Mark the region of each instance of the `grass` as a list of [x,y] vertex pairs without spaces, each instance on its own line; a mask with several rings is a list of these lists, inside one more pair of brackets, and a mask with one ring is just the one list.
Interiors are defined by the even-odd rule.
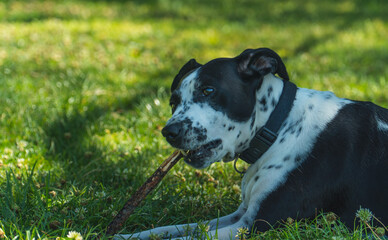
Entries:
[[[29,239],[66,237],[69,231],[79,231],[86,240],[101,233],[124,203],[172,150],[161,136],[160,131],[170,114],[168,105],[169,85],[180,67],[193,56],[202,64],[216,57],[229,57],[237,55],[246,48],[269,47],[277,51],[284,59],[292,79],[298,86],[333,91],[341,97],[375,102],[388,108],[388,43],[388,6],[383,0],[357,1],[248,1],[186,1],[159,0],[141,1],[53,1],[19,1],[8,0],[0,2],[0,226],[8,239]],[[163,225],[205,220],[230,213],[238,206],[241,178],[233,169],[232,164],[217,164],[202,171],[196,171],[179,162],[161,184],[127,222],[122,232],[131,232]],[[257,236],[261,239],[284,238],[294,239],[317,238],[337,238],[362,239],[366,225],[350,233],[337,219],[333,228],[321,223],[326,217],[322,216],[313,222],[295,222]]]

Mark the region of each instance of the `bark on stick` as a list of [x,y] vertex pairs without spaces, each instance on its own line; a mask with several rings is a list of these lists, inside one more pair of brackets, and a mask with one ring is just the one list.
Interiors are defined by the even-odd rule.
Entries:
[[171,156],[167,158],[145,183],[135,192],[120,211],[114,218],[107,228],[106,235],[113,235],[118,233],[122,226],[132,213],[134,210],[145,198],[158,184],[172,167],[183,157],[182,153],[179,151],[175,151]]

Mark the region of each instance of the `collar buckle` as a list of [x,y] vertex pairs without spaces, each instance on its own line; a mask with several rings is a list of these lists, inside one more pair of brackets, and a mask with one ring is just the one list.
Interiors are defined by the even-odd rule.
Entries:
[[[261,143],[269,146],[273,144],[276,140],[278,135],[266,127],[264,125],[255,136],[257,143]],[[254,142],[252,147],[256,147],[260,148],[261,146],[262,145],[258,145],[256,146]]]
[[236,164],[239,158],[240,158],[238,154],[234,160],[234,168],[236,172],[237,172],[242,176],[247,172],[244,170],[241,171],[237,169],[237,168]]
[[250,143],[250,147],[242,153],[241,153],[239,157],[246,162],[250,164],[252,164],[267,151],[270,147],[276,140],[278,135],[269,129],[264,126],[258,131]]

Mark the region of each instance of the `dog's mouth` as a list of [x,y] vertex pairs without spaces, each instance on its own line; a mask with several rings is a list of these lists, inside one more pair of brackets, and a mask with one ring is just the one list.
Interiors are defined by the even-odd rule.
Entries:
[[212,156],[212,150],[219,146],[222,142],[222,140],[221,139],[217,139],[212,141],[211,141],[195,149],[187,150],[181,150],[181,151],[184,156],[186,162],[190,164],[195,161],[199,160],[203,160],[208,158]]

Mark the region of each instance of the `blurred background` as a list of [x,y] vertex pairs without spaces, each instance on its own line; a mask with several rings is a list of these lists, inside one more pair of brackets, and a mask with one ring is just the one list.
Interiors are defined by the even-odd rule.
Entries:
[[[57,1],[25,1],[1,0],[0,8],[0,227],[8,237],[41,236],[53,237],[64,236],[71,230],[79,231],[86,238],[101,232],[135,189],[153,172],[163,159],[173,151],[161,136],[160,131],[170,115],[168,103],[170,84],[182,65],[192,58],[203,64],[216,57],[234,57],[247,48],[267,47],[273,49],[283,58],[292,81],[300,87],[332,91],[341,97],[375,102],[388,108],[388,3],[384,0],[268,1],[196,0],[176,1],[172,0],[94,1],[81,0]],[[221,163],[200,171],[189,168],[180,162],[140,209],[128,220],[125,231],[141,230],[155,226],[207,219],[228,213],[238,206],[241,178],[230,164]]]

